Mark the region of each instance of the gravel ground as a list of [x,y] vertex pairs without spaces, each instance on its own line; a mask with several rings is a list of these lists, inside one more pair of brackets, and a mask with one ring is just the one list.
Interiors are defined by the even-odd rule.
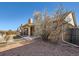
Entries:
[[53,44],[46,42],[42,42],[44,41],[37,39],[39,40],[36,40],[32,43],[31,44],[20,47],[16,48],[3,52],[0,53],[1,56],[79,56],[79,48],[74,47],[64,43],[59,43],[56,45],[57,44]]

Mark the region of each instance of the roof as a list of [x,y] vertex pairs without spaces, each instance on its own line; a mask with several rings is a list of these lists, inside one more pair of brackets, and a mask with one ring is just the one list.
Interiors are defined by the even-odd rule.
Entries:
[[69,12],[67,12],[61,15],[60,14],[60,19],[58,20],[53,21],[55,22],[60,21],[60,23],[63,19],[63,22],[67,23],[71,25],[74,26],[70,23],[69,22],[71,21],[67,22],[65,21],[67,20],[65,20],[70,13],[72,14],[74,24],[75,28],[77,25],[74,13],[71,11]]
[[25,24],[21,26],[21,27],[25,28],[35,26],[32,24]]
[[[64,20],[71,12],[71,14],[73,18],[74,26],[78,26],[77,25],[75,17],[75,12],[74,14],[71,10],[70,12],[66,12],[63,17]],[[72,25],[72,24],[71,23],[71,25]]]

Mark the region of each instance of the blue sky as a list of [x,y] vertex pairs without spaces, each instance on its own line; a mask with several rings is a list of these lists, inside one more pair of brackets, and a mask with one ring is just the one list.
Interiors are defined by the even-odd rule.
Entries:
[[[52,14],[57,8],[61,3],[64,7],[65,8],[68,10],[70,10],[74,11],[76,16],[77,24],[79,24],[79,4],[77,1],[76,3],[72,2],[73,3],[69,2],[70,3],[62,2],[63,3],[57,2],[41,2],[43,3],[39,2],[0,2],[0,30],[10,30],[8,29],[16,30],[20,25],[21,24],[27,23],[27,22],[29,18],[33,18],[33,15],[34,11],[39,11],[44,12],[44,9],[47,8],[48,8],[49,15],[50,14]],[[74,9],[75,7],[75,11]]]

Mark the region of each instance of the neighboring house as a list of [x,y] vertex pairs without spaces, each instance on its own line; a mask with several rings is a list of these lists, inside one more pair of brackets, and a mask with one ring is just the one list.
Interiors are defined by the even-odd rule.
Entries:
[[32,22],[32,19],[29,19],[28,23],[20,26],[19,32],[20,30],[20,35],[25,36],[29,36],[33,35],[34,30],[34,26]]
[[49,39],[53,40],[60,39],[60,42],[63,38],[63,40],[70,41],[71,37],[72,32],[71,34],[72,29],[76,28],[77,26],[75,16],[73,12],[67,12],[63,14],[56,17],[56,20],[53,21],[53,26],[55,27],[51,27],[56,29],[52,30],[51,35],[50,33]]
[[75,18],[75,14],[74,13],[70,11],[71,12],[67,12],[62,16],[63,18],[63,39],[67,41],[70,41],[71,37],[71,36],[72,32],[71,34],[72,29],[76,28],[77,26],[76,19]]

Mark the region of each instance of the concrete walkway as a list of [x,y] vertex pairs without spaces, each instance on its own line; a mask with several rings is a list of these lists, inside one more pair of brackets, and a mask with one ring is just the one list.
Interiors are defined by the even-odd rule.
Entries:
[[51,44],[47,42],[43,42],[43,41],[39,39],[37,40],[36,40],[32,43],[28,45],[23,46],[16,48],[3,52],[0,53],[1,56],[79,56],[79,48],[74,47],[64,43],[58,43],[57,45],[55,44]]

